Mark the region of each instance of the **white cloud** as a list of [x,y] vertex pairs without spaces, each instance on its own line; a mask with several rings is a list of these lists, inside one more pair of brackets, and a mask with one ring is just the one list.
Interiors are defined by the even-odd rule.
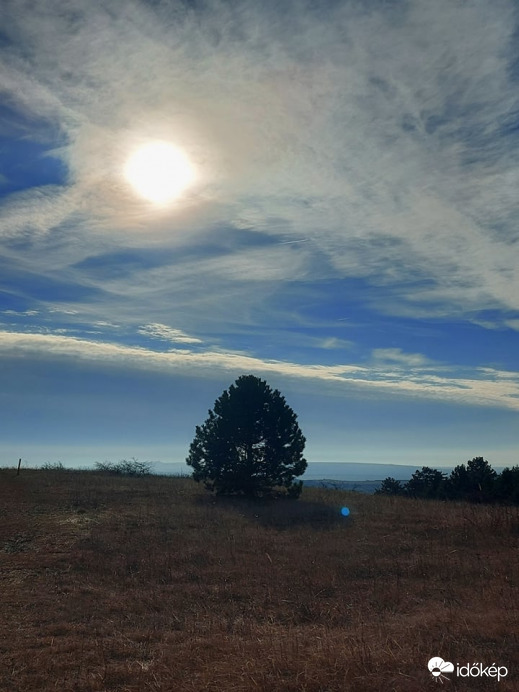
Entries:
[[0,210],[0,240],[18,238],[32,238],[47,234],[50,230],[66,220],[77,209],[76,196],[68,191],[64,191],[56,186],[47,186],[27,191],[23,191],[12,194],[7,200],[3,200]]
[[519,331],[519,319],[510,319],[504,321],[504,324],[511,329],[516,330],[514,331]]
[[[398,294],[377,297],[376,309],[395,314],[462,314],[489,307],[519,308],[517,217],[517,144],[504,131],[519,107],[510,67],[513,61],[513,3],[501,0],[492,3],[414,0],[401,6],[381,4],[367,10],[362,3],[339,3],[320,11],[301,2],[273,5],[244,0],[238,12],[225,3],[209,2],[200,12],[178,3],[111,2],[105,5],[57,0],[37,4],[19,1],[4,2],[4,28],[19,48],[7,48],[1,78],[4,91],[23,114],[59,125],[69,141],[63,153],[70,168],[70,187],[15,194],[3,207],[2,228],[9,237],[40,236],[69,219],[69,242],[41,247],[32,255],[25,249],[18,255],[35,270],[48,260],[53,267],[69,266],[103,246],[189,242],[196,231],[228,221],[259,230],[307,240],[297,254],[270,249],[244,251],[203,263],[204,276],[215,276],[223,296],[228,281],[310,281],[331,276],[362,277],[379,285],[403,285]],[[187,149],[200,177],[188,196],[171,210],[158,212],[132,196],[121,176],[123,162],[135,146],[148,137],[172,139]],[[139,277],[121,278],[110,296],[115,314]],[[255,296],[256,284],[242,290],[242,305]],[[164,273],[158,278],[165,283],[179,280]],[[416,288],[416,279],[428,279],[427,287]]]
[[329,365],[303,364],[278,360],[267,360],[241,354],[211,350],[193,352],[183,349],[161,352],[143,348],[83,339],[59,334],[32,334],[2,331],[0,335],[0,351],[7,356],[69,359],[93,362],[103,366],[150,370],[158,370],[165,373],[187,373],[200,377],[219,377],[224,371],[234,375],[246,372],[276,375],[291,378],[303,385],[318,386],[321,392],[324,385],[334,386],[337,392],[349,396],[355,390],[397,396],[412,396],[466,405],[487,406],[519,410],[519,373],[483,368],[473,370],[464,375],[438,369],[436,373],[427,368],[414,367],[408,372],[403,368],[369,367],[346,364]]
[[394,363],[412,368],[424,366],[431,363],[430,360],[421,354],[404,353],[400,348],[387,348],[385,349],[376,349],[372,350],[372,355],[375,361]]
[[117,329],[119,325],[114,323],[102,320],[98,320],[94,322],[94,326],[101,327]]
[[16,310],[7,309],[9,310],[5,310],[1,311],[1,313],[6,315],[13,316],[35,316],[39,314],[39,310],[14,311]]
[[349,349],[353,346],[353,342],[348,340],[342,339],[335,337],[331,337],[320,340],[319,346],[324,349],[328,350],[345,349]]
[[138,333],[151,337],[175,343],[183,343],[190,344],[203,343],[200,339],[185,334],[182,330],[176,329],[160,323],[152,323],[138,328]]
[[74,309],[65,308],[51,307],[53,308],[49,308],[49,312],[52,313],[56,313],[68,315],[75,315],[79,314],[79,311]]

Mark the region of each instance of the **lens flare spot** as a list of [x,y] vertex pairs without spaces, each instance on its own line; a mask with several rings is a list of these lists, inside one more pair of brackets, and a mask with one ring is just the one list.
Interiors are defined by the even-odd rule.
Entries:
[[343,507],[342,506],[341,511],[342,516],[346,516],[345,517],[350,515],[350,511],[349,508],[345,507]]

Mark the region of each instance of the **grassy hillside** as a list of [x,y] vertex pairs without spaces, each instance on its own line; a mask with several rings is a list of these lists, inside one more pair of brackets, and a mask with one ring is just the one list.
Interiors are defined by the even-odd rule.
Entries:
[[[0,475],[0,689],[11,692],[48,691],[226,691],[418,691],[437,688],[425,665],[433,655],[462,664],[477,662],[507,666],[510,672],[501,682],[451,677],[444,689],[461,690],[498,689],[503,692],[519,689],[519,509],[417,501],[306,487],[300,500],[261,502],[213,498],[189,479],[166,477],[127,478],[105,476],[94,472],[36,471],[1,470]],[[340,506],[350,506],[351,517],[341,517]]]

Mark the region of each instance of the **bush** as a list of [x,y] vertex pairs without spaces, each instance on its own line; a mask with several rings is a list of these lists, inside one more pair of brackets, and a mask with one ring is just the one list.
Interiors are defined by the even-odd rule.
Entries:
[[42,471],[43,470],[59,471],[66,470],[61,461],[58,462],[46,462],[40,467]]
[[141,462],[134,458],[130,460],[122,460],[118,463],[106,462],[96,462],[95,466],[96,470],[114,475],[137,476],[151,475],[151,463],[147,462]]

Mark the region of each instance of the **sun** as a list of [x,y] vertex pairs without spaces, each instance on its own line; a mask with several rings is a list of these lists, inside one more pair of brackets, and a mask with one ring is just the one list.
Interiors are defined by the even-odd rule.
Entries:
[[140,147],[128,160],[125,167],[125,177],[139,195],[155,204],[165,204],[177,199],[192,182],[195,176],[193,166],[183,151],[177,147],[169,143],[161,141],[154,141]]

